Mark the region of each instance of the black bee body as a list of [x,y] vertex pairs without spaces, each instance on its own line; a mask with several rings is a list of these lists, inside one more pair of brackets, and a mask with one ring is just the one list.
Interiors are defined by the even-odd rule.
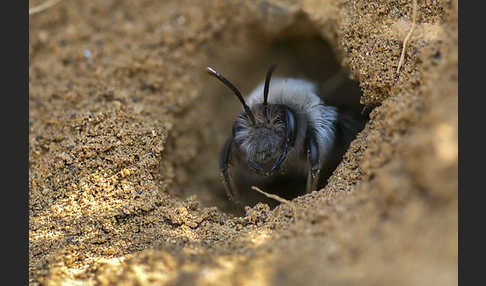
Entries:
[[245,111],[237,117],[233,126],[232,135],[227,141],[221,153],[220,170],[229,197],[237,202],[252,205],[259,201],[271,202],[250,188],[256,186],[266,191],[289,199],[298,195],[315,190],[328,178],[339,163],[350,142],[363,127],[363,122],[357,121],[335,107],[326,105],[318,95],[315,85],[305,80],[286,78],[274,78],[270,86],[271,75],[276,66],[272,66],[267,73],[266,80],[253,91],[245,101],[237,89],[220,74],[209,68],[208,72],[219,79],[235,92],[242,103]]

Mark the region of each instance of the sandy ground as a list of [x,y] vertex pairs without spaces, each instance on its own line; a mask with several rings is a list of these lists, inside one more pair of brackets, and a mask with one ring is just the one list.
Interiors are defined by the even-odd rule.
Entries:
[[[30,17],[29,48],[29,278],[30,285],[458,285],[457,151],[458,45],[457,1],[418,1],[417,24],[409,42],[400,74],[396,73],[403,41],[412,26],[412,1],[278,0],[244,1],[152,1],[85,1],[65,0],[50,9]],[[368,124],[353,143],[324,189],[293,199],[294,206],[284,204],[272,209],[263,203],[239,211],[227,199],[218,176],[218,153],[240,108],[235,98],[204,72],[206,65],[214,66],[247,93],[261,80],[270,62],[279,62],[278,76],[304,76],[321,83],[343,66],[359,84],[360,101],[372,110]],[[30,1],[31,7],[43,1]]]

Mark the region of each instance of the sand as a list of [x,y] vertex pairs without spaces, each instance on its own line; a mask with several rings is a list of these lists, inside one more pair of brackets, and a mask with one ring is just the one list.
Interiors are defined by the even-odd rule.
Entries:
[[[409,40],[400,74],[396,73],[404,39],[412,26],[412,1],[329,1],[325,0],[197,1],[80,1],[64,0],[47,10],[29,17],[29,285],[458,285],[458,246],[458,159],[458,36],[457,1],[418,1],[416,28]],[[261,81],[270,62],[279,62],[278,75],[306,77],[321,83],[343,67],[357,83],[359,100],[371,110],[366,128],[360,132],[325,187],[274,208],[262,203],[244,210],[236,209],[224,193],[217,169],[219,151],[241,106],[219,83],[205,73],[205,66],[214,66],[247,93]],[[31,7],[43,2],[30,0]]]

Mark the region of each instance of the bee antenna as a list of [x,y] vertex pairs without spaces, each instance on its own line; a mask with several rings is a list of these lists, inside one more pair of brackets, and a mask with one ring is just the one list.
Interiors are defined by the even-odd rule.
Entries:
[[245,111],[254,125],[256,124],[255,118],[254,115],[249,107],[244,100],[244,99],[239,90],[229,81],[219,73],[212,68],[211,67],[207,67],[207,72],[221,81],[222,83],[233,91],[243,105]]
[[269,90],[270,80],[273,72],[277,66],[276,64],[272,64],[267,72],[265,80],[264,89],[264,99],[263,103],[265,115],[266,120],[268,121],[268,101],[267,103]]

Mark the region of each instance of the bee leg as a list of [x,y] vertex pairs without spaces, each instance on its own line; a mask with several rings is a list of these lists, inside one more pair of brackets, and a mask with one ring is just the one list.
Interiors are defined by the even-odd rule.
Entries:
[[319,152],[318,144],[317,143],[313,132],[312,130],[308,132],[306,140],[306,148],[308,167],[308,171],[306,187],[306,194],[316,190],[320,171]]
[[231,182],[231,178],[229,173],[230,161],[231,147],[233,142],[233,138],[231,136],[225,143],[221,153],[220,162],[220,173],[224,183],[225,189],[230,199],[234,199],[234,194]]

